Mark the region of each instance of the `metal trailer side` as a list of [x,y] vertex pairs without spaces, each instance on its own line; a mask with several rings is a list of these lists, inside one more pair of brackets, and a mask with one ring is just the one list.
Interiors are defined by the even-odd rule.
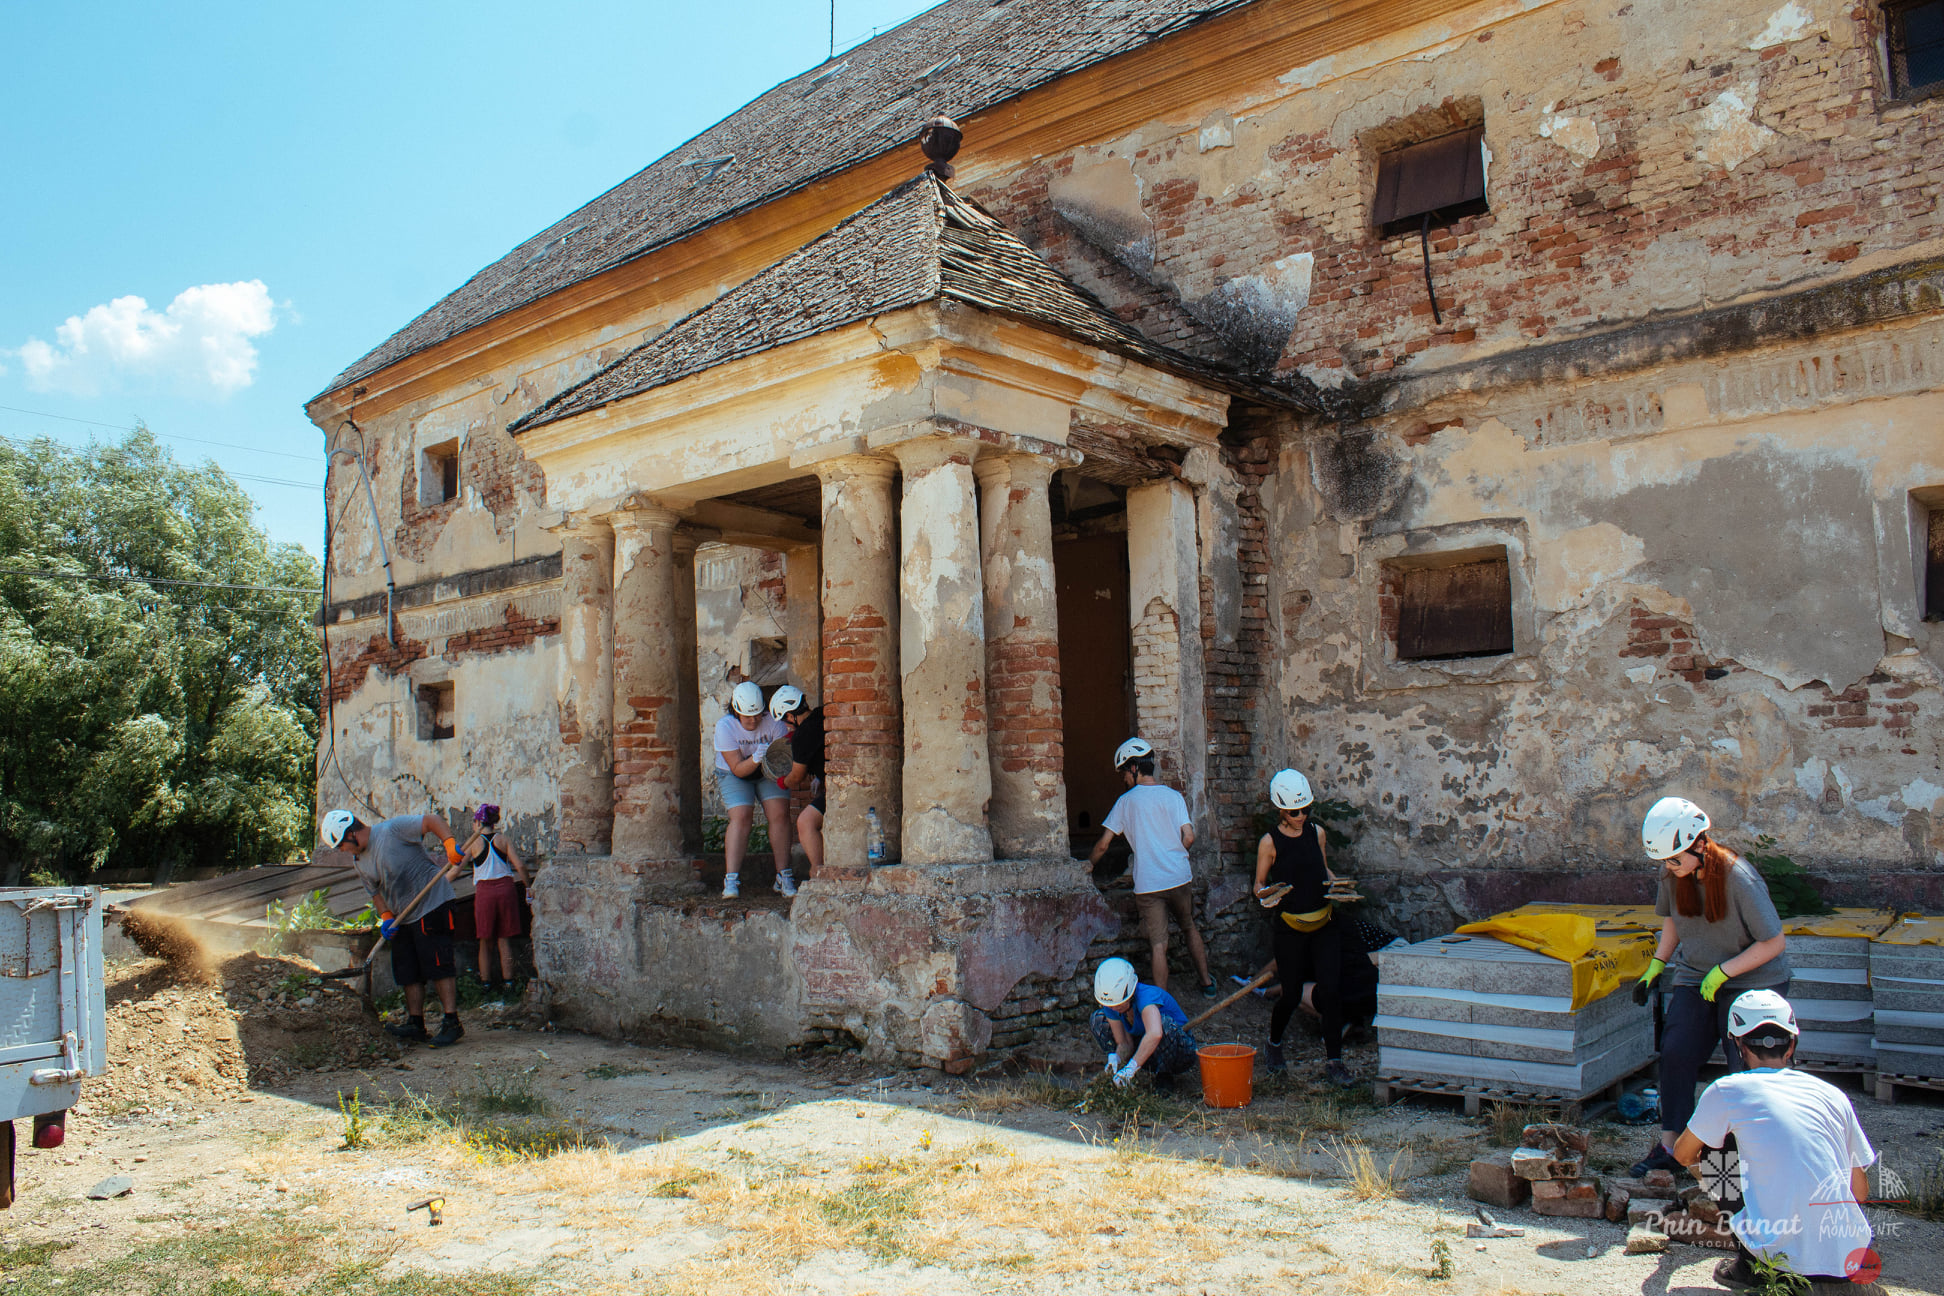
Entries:
[[102,953],[102,904],[98,888],[0,888],[0,1207],[12,1205],[14,1180],[14,1120],[32,1117],[35,1147],[58,1147],[65,1138],[65,1113],[79,1101],[82,1079],[106,1071],[105,995]]

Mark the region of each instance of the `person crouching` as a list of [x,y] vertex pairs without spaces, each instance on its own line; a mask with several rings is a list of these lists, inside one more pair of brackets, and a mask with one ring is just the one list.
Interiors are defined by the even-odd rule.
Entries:
[[1131,963],[1122,957],[1104,960],[1095,973],[1094,991],[1099,1004],[1090,1021],[1090,1032],[1106,1054],[1106,1070],[1118,1087],[1128,1085],[1139,1072],[1146,1070],[1158,1086],[1168,1086],[1173,1078],[1197,1064],[1197,1043],[1187,1027],[1187,1016],[1167,990],[1140,982]]

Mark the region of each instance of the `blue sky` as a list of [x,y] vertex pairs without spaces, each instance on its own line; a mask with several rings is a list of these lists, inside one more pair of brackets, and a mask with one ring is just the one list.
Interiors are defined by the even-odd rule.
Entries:
[[[767,89],[825,58],[831,19],[829,0],[766,0],[736,4],[390,4],[17,4],[0,7],[0,46],[14,51],[0,95],[0,437],[83,443],[143,419],[186,462],[210,458],[243,479],[272,538],[320,548],[320,439],[300,408],[332,375],[505,251]],[[839,50],[929,7],[925,0],[835,0]]]

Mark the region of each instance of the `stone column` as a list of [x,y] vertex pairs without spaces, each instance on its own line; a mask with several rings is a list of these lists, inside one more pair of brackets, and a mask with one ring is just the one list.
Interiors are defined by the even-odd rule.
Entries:
[[802,545],[785,549],[785,631],[788,649],[790,682],[803,690],[814,702],[821,699],[821,612],[819,595],[821,579],[819,548],[814,545]]
[[905,725],[903,859],[912,864],[978,862],[993,858],[986,812],[992,789],[986,727],[984,609],[972,443],[929,436],[894,447],[902,470],[900,656]]
[[682,625],[687,624],[692,648],[694,605],[691,589],[687,617],[680,616],[676,574],[675,514],[645,501],[634,501],[609,516],[615,535],[614,588],[614,857],[631,864],[672,862],[682,858],[681,763],[690,758],[678,749],[682,727],[679,705]]
[[1159,773],[1182,791],[1203,832],[1207,833],[1205,676],[1200,621],[1199,546],[1193,488],[1173,479],[1130,488],[1127,499],[1131,629],[1139,733],[1156,747]]
[[903,802],[900,766],[902,751],[896,525],[893,490],[897,467],[889,461],[867,456],[845,456],[816,466],[822,486],[822,697],[826,719],[826,758],[825,877],[867,866],[867,808],[875,808],[884,835],[888,860],[899,858]]
[[558,792],[559,823],[558,848],[562,854],[607,855],[611,847],[613,822],[613,643],[612,588],[614,536],[607,522],[582,520],[557,529],[562,544],[561,653],[557,690],[560,735],[566,751]]
[[1066,858],[1071,854],[1064,778],[1059,646],[1048,487],[1055,465],[1041,455],[1011,454],[984,457],[974,465],[981,492],[980,518],[983,557],[991,785],[990,829],[994,853],[1001,859]]
[[673,603],[670,615],[676,655],[677,714],[676,751],[681,845],[685,856],[700,855],[703,848],[702,825],[702,773],[699,755],[702,746],[699,706],[698,642],[695,556],[700,538],[686,527],[673,532]]

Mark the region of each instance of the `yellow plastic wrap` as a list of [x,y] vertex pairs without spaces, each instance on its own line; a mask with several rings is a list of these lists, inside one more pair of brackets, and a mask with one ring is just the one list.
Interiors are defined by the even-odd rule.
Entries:
[[1914,945],[1933,944],[1944,945],[1944,917],[1939,917],[1911,914],[1898,919],[1881,935],[1875,938],[1878,942],[1894,945]]
[[1807,915],[1783,919],[1785,934],[1805,936],[1878,938],[1900,918],[1895,910],[1860,908],[1839,908],[1827,915]]
[[1565,912],[1582,915],[1592,919],[1599,931],[1640,930],[1659,931],[1664,919],[1655,913],[1652,905],[1609,905],[1566,902],[1534,902],[1510,911],[1510,916],[1549,915]]
[[[1458,934],[1490,936],[1572,965],[1572,1010],[1579,1009],[1637,980],[1647,969],[1657,944],[1658,918],[1652,931],[1635,926],[1603,928],[1590,913],[1531,905],[1457,928]],[[1573,906],[1575,910],[1602,908],[1622,909],[1632,907]]]

